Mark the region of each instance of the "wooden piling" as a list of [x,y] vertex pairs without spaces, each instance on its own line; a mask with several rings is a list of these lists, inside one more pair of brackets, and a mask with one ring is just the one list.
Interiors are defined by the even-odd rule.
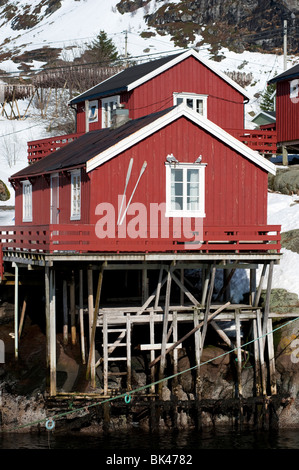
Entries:
[[63,340],[65,345],[69,344],[68,343],[68,311],[67,292],[67,281],[65,280],[63,280]]
[[76,313],[75,292],[75,279],[74,272],[72,272],[72,276],[70,286],[70,306],[71,326],[71,340],[73,345],[77,344],[76,343]]

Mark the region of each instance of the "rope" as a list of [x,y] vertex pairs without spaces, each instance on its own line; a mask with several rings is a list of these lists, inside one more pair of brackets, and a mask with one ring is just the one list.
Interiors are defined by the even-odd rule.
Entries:
[[11,431],[39,424],[45,422],[48,424],[47,428],[51,427],[51,429],[55,427],[55,421],[68,415],[82,411],[85,411],[89,408],[105,404],[118,399],[124,398],[126,403],[130,403],[132,394],[140,392],[153,386],[172,379],[185,373],[191,371],[208,363],[232,353],[239,349],[249,345],[256,341],[265,337],[270,334],[272,334],[282,328],[298,320],[299,317],[295,317],[297,318],[291,320],[284,324],[277,327],[255,339],[251,340],[244,344],[238,347],[232,349],[206,361],[201,363],[200,365],[193,366],[177,373],[161,379],[144,386],[126,392],[95,403],[74,409],[61,413],[39,420],[35,421],[19,426],[13,427]]

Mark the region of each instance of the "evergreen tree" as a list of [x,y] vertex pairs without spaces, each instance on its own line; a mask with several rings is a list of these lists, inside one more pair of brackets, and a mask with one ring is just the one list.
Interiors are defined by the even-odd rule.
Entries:
[[271,97],[276,89],[276,84],[274,83],[268,85],[266,90],[264,94],[262,96],[260,107],[263,111],[274,111],[274,97],[271,98]]
[[88,45],[84,55],[85,60],[92,62],[96,62],[100,65],[109,65],[115,62],[119,58],[118,54],[117,49],[112,40],[108,38],[105,31],[101,30],[95,39]]

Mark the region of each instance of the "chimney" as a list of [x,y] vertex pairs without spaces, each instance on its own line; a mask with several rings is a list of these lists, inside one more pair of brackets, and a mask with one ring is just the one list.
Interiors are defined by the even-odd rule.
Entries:
[[113,111],[112,120],[112,128],[117,128],[121,126],[130,120],[129,115],[129,110],[125,108],[123,104],[118,104],[116,109]]

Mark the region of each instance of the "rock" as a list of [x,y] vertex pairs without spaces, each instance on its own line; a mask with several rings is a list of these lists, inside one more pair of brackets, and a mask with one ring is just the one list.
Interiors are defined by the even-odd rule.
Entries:
[[[291,312],[299,314],[299,300],[297,294],[289,292],[287,290],[279,288],[271,289],[270,302],[270,311],[273,312],[282,314]],[[266,291],[262,291],[261,298],[261,306],[265,307]]]
[[289,195],[295,194],[299,194],[299,165],[295,165],[285,168],[287,169],[278,168],[276,175],[269,175],[268,184],[269,189],[278,192]]
[[295,229],[285,232],[281,233],[281,241],[282,247],[294,252],[299,253],[299,229]]

